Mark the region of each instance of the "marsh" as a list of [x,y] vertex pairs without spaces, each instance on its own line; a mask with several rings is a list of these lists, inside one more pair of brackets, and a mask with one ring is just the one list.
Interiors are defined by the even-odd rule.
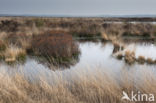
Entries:
[[[156,28],[156,24],[150,21],[142,22],[142,19],[136,19],[136,21],[130,21],[134,19],[111,19],[111,23],[107,18],[29,18],[16,17],[14,18],[8,17],[6,18],[1,18],[0,27],[0,78],[1,82],[0,87],[0,95],[2,95],[0,99],[3,102],[27,102],[31,103],[38,102],[60,103],[71,103],[75,102],[94,103],[98,102],[107,103],[123,103],[128,102],[121,100],[123,90],[128,92],[135,91],[139,91],[145,93],[151,93],[156,94],[156,79],[155,75],[156,71],[156,43],[155,38]],[[116,22],[118,20],[121,22]]]

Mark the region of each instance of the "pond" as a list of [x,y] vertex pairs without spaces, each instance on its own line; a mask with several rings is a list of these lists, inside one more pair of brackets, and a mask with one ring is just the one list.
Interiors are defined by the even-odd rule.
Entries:
[[[133,74],[134,76],[139,77],[144,73],[144,70],[152,71],[153,73],[156,72],[156,66],[155,64],[151,65],[144,63],[146,64],[141,64],[135,63],[132,65],[127,64],[124,60],[119,60],[114,57],[113,54],[114,45],[110,42],[103,42],[99,41],[95,42],[89,41],[85,41],[87,42],[78,42],[79,44],[79,48],[81,52],[80,56],[79,57],[79,61],[74,65],[69,66],[71,67],[61,67],[58,69],[54,70],[51,68],[56,68],[51,66],[50,67],[32,57],[28,56],[27,57],[25,63],[21,64],[21,63],[14,65],[8,65],[4,62],[0,62],[0,72],[7,72],[10,76],[19,73],[23,75],[28,79],[33,81],[40,80],[40,77],[44,77],[49,81],[51,81],[55,76],[61,74],[62,77],[59,78],[68,79],[75,78],[79,74],[92,76],[88,74],[93,74],[93,73],[98,71],[103,72],[105,72],[110,75],[119,78],[117,79],[122,78],[121,73],[125,72],[129,74]],[[156,45],[152,42],[143,42],[137,41],[139,42],[125,42],[126,46],[126,49],[129,49],[135,51],[137,57],[141,55],[142,55],[146,58],[150,57],[151,58],[155,60],[156,58]]]

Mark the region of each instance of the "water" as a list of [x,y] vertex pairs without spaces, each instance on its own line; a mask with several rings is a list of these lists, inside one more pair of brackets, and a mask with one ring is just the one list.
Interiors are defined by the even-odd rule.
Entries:
[[[48,80],[51,81],[56,78],[55,75],[59,75],[62,77],[61,78],[70,80],[72,78],[76,78],[76,76],[80,74],[83,75],[87,75],[95,73],[99,71],[105,72],[110,75],[118,78],[122,78],[121,75],[124,71],[125,72],[129,74],[132,74],[137,77],[138,77],[146,70],[150,71],[154,73],[156,72],[156,65],[143,64],[143,65],[136,63],[132,65],[129,65],[124,62],[124,60],[120,60],[116,59],[113,55],[113,51],[114,47],[112,43],[110,42],[81,42],[80,41],[79,46],[81,53],[79,62],[77,64],[73,65],[68,68],[62,68],[57,70],[53,70],[54,67],[49,67],[43,63],[39,62],[35,59],[28,56],[25,63],[24,64],[20,64],[20,63],[13,66],[11,65],[7,65],[6,63],[2,62],[0,64],[0,72],[6,72],[10,75],[15,75],[13,74],[19,73],[23,75],[28,79],[33,81],[40,80],[40,77],[44,77]],[[136,42],[134,43],[130,43],[126,44],[126,49],[132,50],[135,51],[137,57],[141,55],[145,56],[145,58],[151,58],[156,61],[156,45],[152,43],[142,42]]]

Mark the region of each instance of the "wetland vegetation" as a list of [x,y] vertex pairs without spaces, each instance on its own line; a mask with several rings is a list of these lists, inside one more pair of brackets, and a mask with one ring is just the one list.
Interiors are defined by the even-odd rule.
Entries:
[[[149,93],[156,95],[156,76],[155,78],[156,68],[156,27],[155,18],[60,18],[14,17],[0,17],[0,94],[0,102],[5,103],[22,103],[20,102],[27,103],[132,103],[125,100],[121,100],[122,92],[125,91],[128,93],[134,92]],[[145,99],[142,103],[148,103]]]

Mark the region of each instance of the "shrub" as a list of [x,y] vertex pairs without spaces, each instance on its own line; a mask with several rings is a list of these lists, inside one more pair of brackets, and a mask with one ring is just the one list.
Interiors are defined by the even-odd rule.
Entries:
[[33,37],[32,44],[32,50],[35,55],[42,56],[46,57],[50,62],[56,61],[60,63],[67,61],[70,61],[70,59],[77,55],[78,53],[79,55],[79,51],[78,46],[74,41],[72,38],[72,35],[70,35],[62,31],[53,31],[49,32],[46,32],[48,33],[38,35]]
[[18,28],[20,25],[17,21],[13,20],[2,20],[0,26],[0,30],[3,31],[10,32],[14,32],[18,30]]

